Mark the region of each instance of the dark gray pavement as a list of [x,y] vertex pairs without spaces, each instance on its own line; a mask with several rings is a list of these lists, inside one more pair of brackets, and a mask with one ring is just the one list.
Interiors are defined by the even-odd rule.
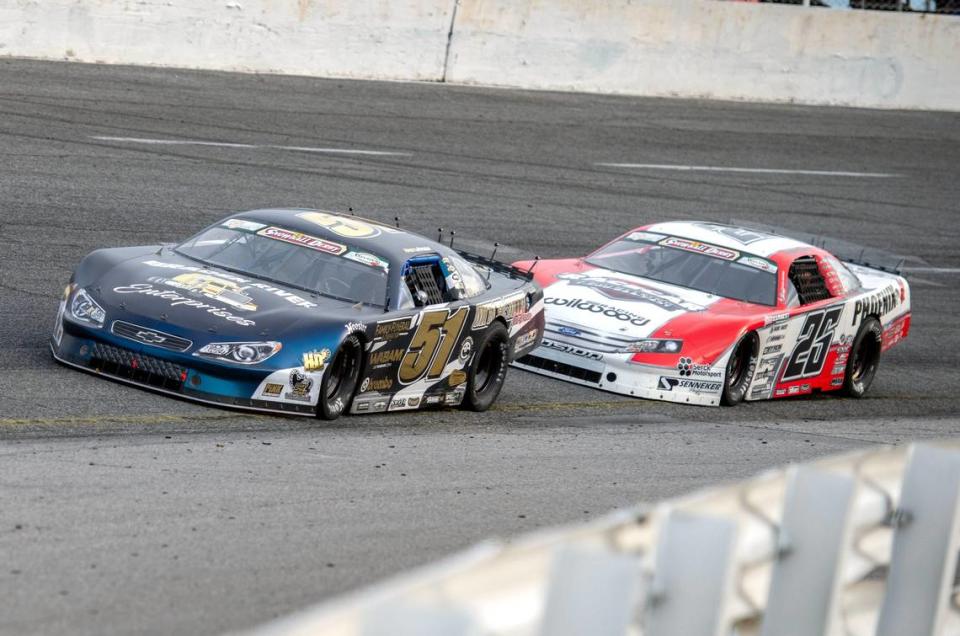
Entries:
[[[960,308],[960,115],[739,104],[510,91],[423,84],[381,83],[0,60],[0,517],[0,633],[208,633],[243,628],[456,550],[478,540],[591,517],[619,506],[665,497],[789,462],[872,444],[956,435],[959,429],[960,335],[955,325]],[[263,206],[313,206],[356,211],[430,234],[440,225],[463,235],[504,242],[543,256],[579,255],[632,225],[672,218],[742,218],[844,237],[907,255],[915,305],[911,338],[885,358],[868,400],[813,398],[712,409],[627,400],[512,370],[498,406],[487,414],[448,412],[343,418],[335,423],[241,414],[197,406],[105,381],[54,365],[46,348],[58,298],[74,263],[94,248],[178,240],[229,212]],[[603,168],[605,162],[891,174],[887,177]],[[245,146],[145,143],[96,137],[210,142]],[[389,155],[325,153],[318,148],[393,152]]]

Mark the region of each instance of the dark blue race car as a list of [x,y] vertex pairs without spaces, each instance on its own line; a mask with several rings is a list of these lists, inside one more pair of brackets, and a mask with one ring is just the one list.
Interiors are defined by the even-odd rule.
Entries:
[[509,362],[539,345],[544,327],[542,292],[527,273],[488,259],[458,252],[416,234],[363,219],[314,210],[274,209],[234,214],[178,246],[149,246],[98,250],[85,257],[74,272],[61,302],[51,343],[54,358],[65,364],[132,384],[199,401],[239,408],[336,418],[341,414],[406,410],[445,405],[485,410],[497,399]]

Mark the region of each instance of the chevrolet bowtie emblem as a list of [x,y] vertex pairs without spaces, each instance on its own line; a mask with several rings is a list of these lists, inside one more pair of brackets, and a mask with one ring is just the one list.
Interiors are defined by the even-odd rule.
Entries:
[[135,337],[142,342],[152,344],[158,344],[167,340],[166,337],[152,331],[142,331],[144,330],[136,332]]

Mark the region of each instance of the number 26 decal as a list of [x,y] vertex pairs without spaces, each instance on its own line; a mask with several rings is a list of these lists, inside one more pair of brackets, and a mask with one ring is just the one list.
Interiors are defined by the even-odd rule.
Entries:
[[452,351],[461,334],[469,312],[469,307],[461,307],[453,311],[447,310],[426,311],[410,342],[409,346],[400,363],[398,376],[401,384],[410,384],[419,380],[426,375],[428,379],[440,378],[451,356]]
[[822,369],[840,317],[843,307],[839,306],[832,308],[813,312],[807,315],[799,337],[787,364],[781,381],[787,381],[819,375]]

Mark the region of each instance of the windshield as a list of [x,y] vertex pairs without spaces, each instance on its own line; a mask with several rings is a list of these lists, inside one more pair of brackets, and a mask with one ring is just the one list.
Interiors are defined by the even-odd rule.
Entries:
[[220,226],[209,229],[177,247],[175,251],[194,260],[285,285],[350,302],[360,302],[382,307],[385,303],[389,264],[386,260],[374,254],[351,250],[346,245],[286,229],[239,219],[230,219]]
[[776,306],[777,265],[769,260],[730,249],[682,238],[645,232],[635,232],[602,248],[587,258],[586,262],[596,266],[688,288],[726,298],[770,306]]

